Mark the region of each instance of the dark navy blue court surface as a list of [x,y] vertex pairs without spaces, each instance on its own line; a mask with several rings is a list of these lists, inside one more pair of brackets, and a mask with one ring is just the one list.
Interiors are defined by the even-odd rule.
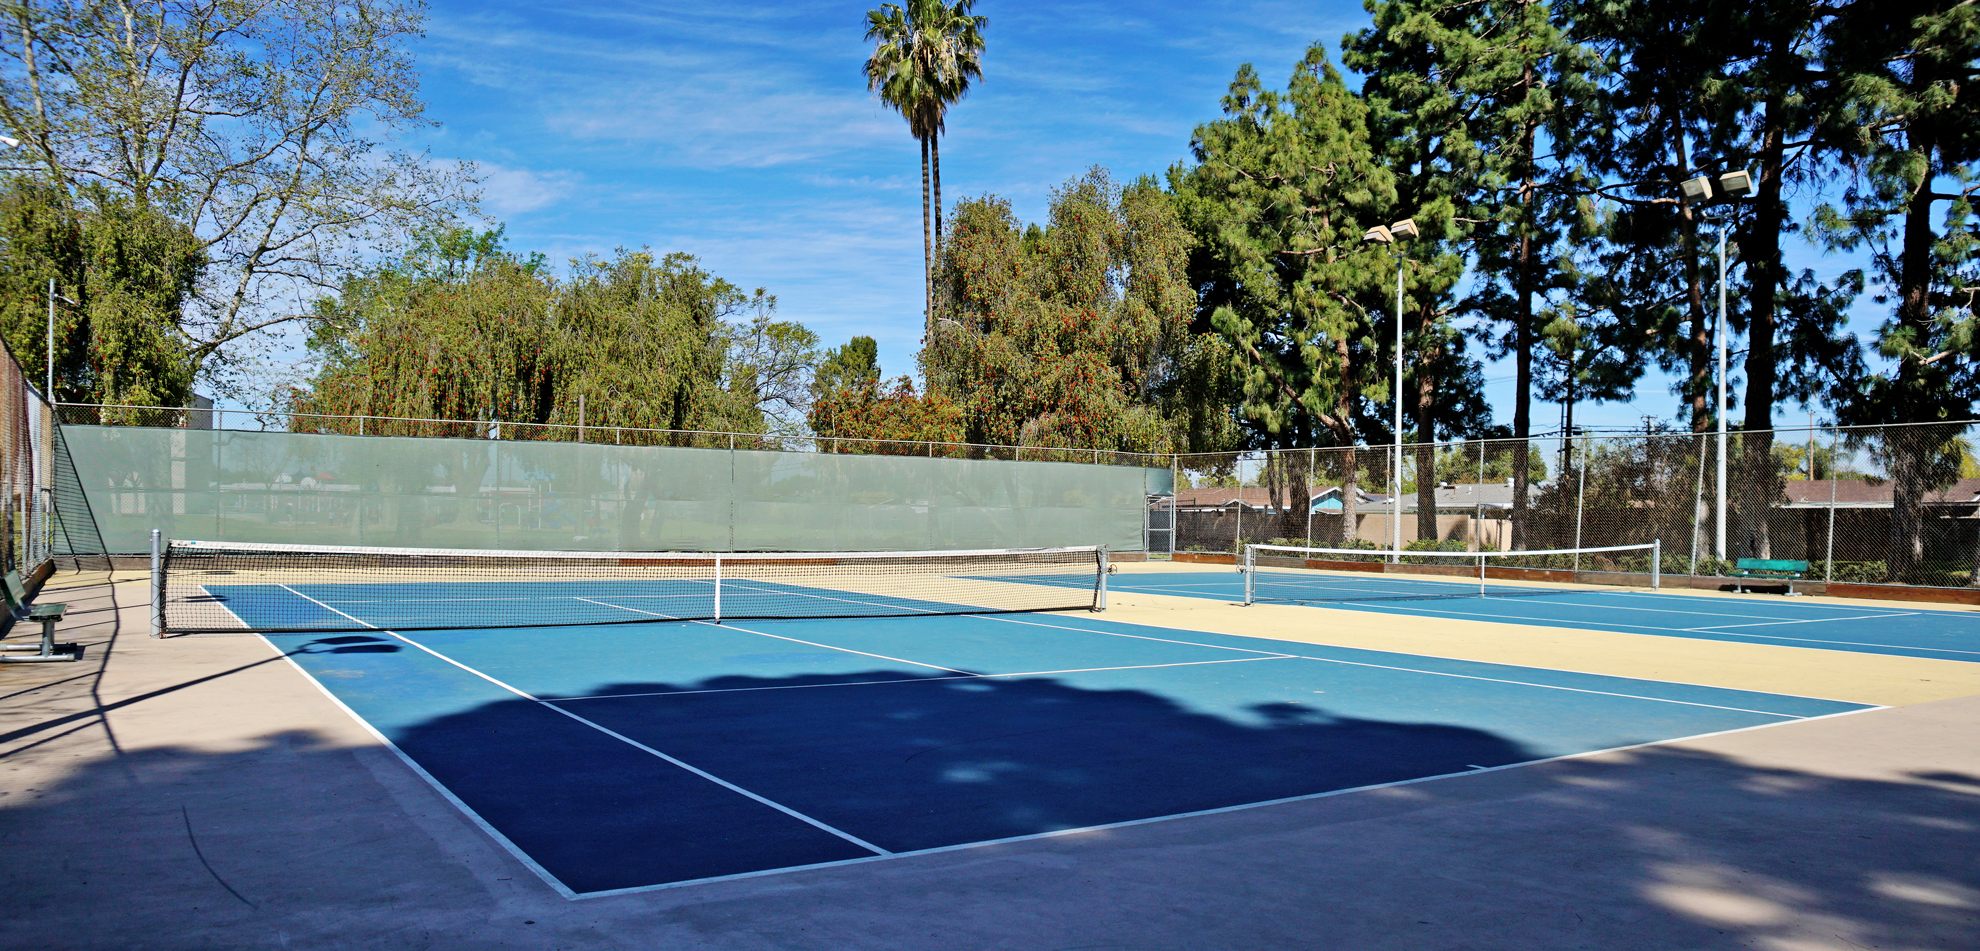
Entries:
[[[1290,571],[1264,571],[1257,580],[1259,600],[1437,619],[1488,621],[1980,662],[1980,611],[1922,610],[1893,602],[1889,608],[1831,604],[1760,594],[1741,599],[1693,596],[1649,590],[1557,591],[1538,596],[1490,597],[1493,587],[1529,595],[1535,590],[1487,583],[1488,597],[1478,597],[1478,583],[1372,574]],[[1243,602],[1243,574],[1227,571],[1118,574],[1109,579],[1110,590]]]
[[[1137,626],[1083,613],[1059,613],[439,631],[272,635],[268,638],[557,887],[575,896],[893,855],[1227,808],[1863,709],[1860,704]],[[229,601],[251,627],[258,612],[303,610],[312,587],[295,585],[297,603],[282,605],[264,594]]]

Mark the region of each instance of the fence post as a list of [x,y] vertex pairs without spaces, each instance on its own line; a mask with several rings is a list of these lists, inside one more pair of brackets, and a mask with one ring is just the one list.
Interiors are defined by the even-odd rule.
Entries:
[[1703,506],[1702,490],[1705,467],[1705,445],[1702,435],[1694,434],[1694,443],[1699,455],[1698,474],[1696,484],[1692,517],[1693,527],[1691,534],[1688,574],[1696,577],[1698,557],[1697,553],[1699,536],[1703,528],[1700,512]]
[[1243,551],[1242,529],[1244,505],[1243,498],[1242,455],[1240,454],[1234,462],[1234,480],[1236,484],[1235,494],[1236,508],[1236,519],[1234,531],[1234,541],[1233,554],[1239,554]]
[[1574,546],[1577,550],[1573,562],[1574,571],[1579,572],[1580,555],[1579,550],[1582,544],[1583,515],[1585,500],[1586,466],[1586,447],[1581,445],[1570,435],[1570,445],[1575,450],[1580,452],[1582,457],[1578,467],[1577,514]]
[[1825,542],[1825,572],[1824,581],[1825,585],[1832,581],[1835,556],[1833,548],[1835,531],[1835,518],[1837,487],[1837,470],[1839,459],[1839,448],[1840,432],[1839,427],[1832,431],[1832,457],[1830,470],[1831,494],[1827,516],[1827,534]]
[[1306,519],[1306,547],[1313,548],[1312,529],[1312,512],[1313,508],[1312,497],[1314,480],[1313,476],[1316,469],[1316,450],[1309,447],[1309,463],[1306,477],[1308,493]]
[[1474,518],[1473,539],[1474,550],[1483,551],[1485,546],[1482,534],[1483,509],[1482,490],[1485,483],[1485,460],[1488,443],[1481,438],[1479,447],[1477,483],[1473,489],[1476,497]]

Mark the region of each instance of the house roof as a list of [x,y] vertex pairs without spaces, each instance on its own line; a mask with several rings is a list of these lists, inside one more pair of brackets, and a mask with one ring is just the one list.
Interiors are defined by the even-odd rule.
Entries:
[[[1485,508],[1510,509],[1515,496],[1513,486],[1505,481],[1473,484],[1438,485],[1433,492],[1437,508],[1472,508],[1481,506]],[[1540,493],[1539,485],[1528,483],[1528,500],[1536,500]],[[1405,496],[1406,501],[1414,502],[1414,493]]]
[[[1178,509],[1217,509],[1240,503],[1251,510],[1283,510],[1292,506],[1291,491],[1280,491],[1275,498],[1266,487],[1245,487],[1241,489],[1222,487],[1207,487],[1181,490],[1176,493],[1175,504]],[[1341,489],[1336,486],[1316,488],[1310,496],[1310,504],[1318,505],[1325,499],[1338,498]],[[1386,503],[1388,498],[1357,489],[1359,504]]]
[[[1889,479],[1873,481],[1854,479],[1789,481],[1784,484],[1786,503],[1777,503],[1777,507],[1792,508],[1856,508],[1889,508],[1893,505],[1894,485]],[[1924,500],[1925,505],[1955,505],[1972,504],[1980,500],[1980,478],[1965,478],[1941,490],[1926,493]]]
[[[1288,491],[1281,491],[1275,499],[1265,487],[1226,488],[1221,486],[1181,490],[1176,493],[1176,508],[1198,510],[1223,508],[1241,502],[1247,509],[1281,511],[1293,505]],[[1479,484],[1439,485],[1435,490],[1435,505],[1440,510],[1472,510],[1478,508],[1505,510],[1512,508],[1513,488],[1502,482]],[[1339,511],[1339,486],[1325,486],[1314,490],[1309,501],[1315,511]],[[1388,496],[1376,494],[1357,488],[1358,506],[1387,506],[1391,501]],[[1404,511],[1416,511],[1417,497],[1414,492],[1407,492],[1402,499]],[[1536,498],[1540,492],[1538,486],[1528,485],[1529,498]]]

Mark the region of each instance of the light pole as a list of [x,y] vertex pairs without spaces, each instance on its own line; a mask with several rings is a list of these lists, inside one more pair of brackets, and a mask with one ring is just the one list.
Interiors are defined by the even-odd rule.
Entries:
[[[1394,454],[1392,476],[1391,523],[1392,551],[1401,551],[1401,474],[1403,462],[1402,447],[1402,391],[1404,279],[1405,258],[1398,248],[1397,259],[1396,307],[1396,341],[1394,361]],[[1364,242],[1390,245],[1417,237],[1419,232],[1411,217],[1386,227],[1377,226],[1364,233]]]
[[74,307],[81,307],[79,303],[56,292],[56,279],[50,278],[48,284],[47,352],[46,357],[46,390],[43,398],[53,407],[57,401],[54,388],[55,376],[55,307],[57,299]]
[[1727,275],[1726,232],[1723,226],[1718,229],[1719,287],[1719,316],[1717,333],[1717,427],[1716,476],[1716,514],[1715,537],[1717,558],[1726,559],[1727,543],[1727,460],[1728,346],[1729,328],[1727,320]]
[[[1728,343],[1730,332],[1727,316],[1727,256],[1726,225],[1717,228],[1719,257],[1717,349],[1717,443],[1715,529],[1715,554],[1722,562],[1727,556],[1727,477]],[[1753,192],[1751,174],[1743,169],[1720,174],[1717,180],[1718,192],[1728,200],[1736,200]],[[1680,192],[1687,199],[1707,203],[1714,198],[1713,179],[1705,174],[1680,183]]]

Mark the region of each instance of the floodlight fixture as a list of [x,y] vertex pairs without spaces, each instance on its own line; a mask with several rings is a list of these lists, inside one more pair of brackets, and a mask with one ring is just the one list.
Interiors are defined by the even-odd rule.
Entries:
[[1702,202],[1711,201],[1713,194],[1712,179],[1705,174],[1680,182],[1679,189],[1681,194],[1685,199],[1695,202]]
[[1364,242],[1383,244],[1394,244],[1395,237],[1389,228],[1378,225],[1368,230],[1363,237]]
[[1388,229],[1395,240],[1407,240],[1419,237],[1419,230],[1412,219],[1404,219],[1403,221],[1392,224]]
[[1754,192],[1752,176],[1747,170],[1741,169],[1721,174],[1718,179],[1720,192],[1730,198],[1741,198]]

